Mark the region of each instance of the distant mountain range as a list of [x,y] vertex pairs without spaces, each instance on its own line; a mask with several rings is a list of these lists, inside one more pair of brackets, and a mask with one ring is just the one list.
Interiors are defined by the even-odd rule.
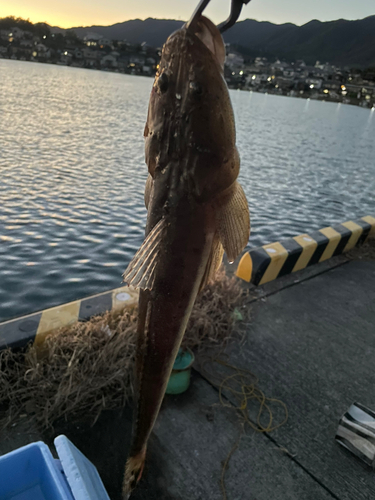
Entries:
[[[318,60],[322,62],[329,62],[340,66],[361,67],[375,67],[375,15],[361,20],[350,21],[341,19],[335,21],[325,22],[314,20],[302,26],[289,23],[279,25],[268,22],[260,22],[249,19],[239,22],[224,34],[224,38],[226,42],[236,45],[240,52],[252,56],[276,57],[291,60],[303,59],[307,64],[313,64]],[[181,27],[183,22],[175,20],[163,20],[150,18],[143,21],[138,19],[115,24],[111,26],[96,26],[72,28],[79,37],[83,37],[89,33],[97,33],[108,39],[119,40],[125,39],[131,43],[140,43],[144,42],[155,47],[162,46],[170,34]],[[52,30],[63,32],[61,28],[52,28]]]

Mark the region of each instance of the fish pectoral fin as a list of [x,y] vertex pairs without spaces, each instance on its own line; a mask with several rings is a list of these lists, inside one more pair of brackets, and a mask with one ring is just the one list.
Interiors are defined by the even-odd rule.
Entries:
[[250,215],[247,200],[244,191],[239,183],[235,182],[229,189],[218,198],[217,203],[217,210],[216,214],[217,226],[221,242],[228,258],[229,262],[233,262],[245,247],[248,241],[250,233]]
[[221,265],[224,251],[223,247],[221,243],[220,238],[218,233],[216,233],[213,239],[211,251],[206,267],[200,286],[199,291],[200,293],[206,285],[215,278],[216,273]]
[[130,286],[141,289],[147,289],[152,290],[155,278],[155,270],[163,239],[165,230],[167,226],[165,220],[166,219],[161,219],[150,232],[130,263],[123,275],[124,282],[125,282]]
[[149,174],[146,182],[145,189],[144,198],[146,209],[148,209],[149,201],[150,199],[153,186],[153,179],[151,175],[152,174]]

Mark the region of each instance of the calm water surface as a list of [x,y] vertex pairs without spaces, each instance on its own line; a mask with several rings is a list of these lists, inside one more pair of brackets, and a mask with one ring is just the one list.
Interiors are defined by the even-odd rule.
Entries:
[[[0,59],[0,321],[106,290],[121,285],[121,275],[143,239],[146,211],[142,200],[147,171],[144,161],[143,131],[152,79],[65,67],[14,61]],[[244,92],[233,91],[231,95],[236,116],[238,145],[242,161],[240,179],[248,198],[252,217],[251,247],[368,214],[375,214],[374,184],[375,164],[375,113],[369,110],[343,105]]]

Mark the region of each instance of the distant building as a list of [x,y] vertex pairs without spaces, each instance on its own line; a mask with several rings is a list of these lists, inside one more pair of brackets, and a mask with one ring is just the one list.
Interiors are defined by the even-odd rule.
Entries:
[[225,62],[227,66],[231,69],[235,69],[242,68],[244,64],[244,60],[243,56],[237,53],[232,52],[227,54]]
[[9,30],[1,29],[0,32],[0,39],[8,40],[9,36]]
[[296,75],[296,71],[292,68],[288,68],[284,70],[283,71],[283,76],[287,78],[294,78]]
[[92,41],[93,42],[98,42],[102,37],[103,36],[94,32],[89,32],[83,37],[83,41],[86,42]]
[[256,57],[254,63],[255,67],[259,68],[262,67],[266,66],[268,63],[268,62],[267,58],[263,57]]
[[137,55],[132,54],[134,55],[131,55],[129,60],[130,64],[139,65],[144,65],[146,60],[144,56],[136,54]]
[[61,64],[68,65],[70,65],[72,61],[73,57],[73,54],[67,51],[65,51],[61,54],[60,59]]
[[88,48],[83,48],[82,51],[83,58],[85,59],[86,63],[90,66],[96,65],[96,63],[98,59],[98,51],[93,50]]
[[75,58],[79,60],[82,59],[83,59],[83,51],[81,50],[82,49],[76,48],[73,53]]
[[245,81],[247,85],[251,85],[252,86],[262,84],[266,84],[268,81],[269,76],[265,73],[261,73],[257,74],[251,74],[247,76]]
[[109,54],[100,59],[100,63],[102,67],[107,68],[117,68],[117,58],[110,54]]
[[17,27],[14,27],[10,29],[8,34],[9,38],[13,38],[15,40],[19,40],[24,37],[25,34],[30,32],[25,32],[25,31]]
[[31,40],[26,40],[24,39],[20,41],[20,46],[25,48],[29,48],[29,49],[33,48],[34,44],[35,43]]
[[51,55],[51,50],[43,44],[41,43],[39,43],[35,45],[34,50],[35,52],[32,54],[34,55],[36,51],[36,56],[33,57],[38,57],[38,59],[43,59],[45,60],[50,59]]
[[339,90],[340,88],[340,83],[336,81],[332,80],[325,80],[323,84],[324,89],[331,90]]
[[112,41],[106,38],[100,38],[98,41],[98,45],[102,48],[106,46],[111,47],[112,47]]
[[311,77],[306,79],[306,82],[310,89],[314,89],[318,90],[322,87],[323,81],[322,79],[318,78],[311,78]]
[[119,70],[125,72],[127,69],[129,65],[129,56],[125,55],[121,55],[117,60],[117,66]]

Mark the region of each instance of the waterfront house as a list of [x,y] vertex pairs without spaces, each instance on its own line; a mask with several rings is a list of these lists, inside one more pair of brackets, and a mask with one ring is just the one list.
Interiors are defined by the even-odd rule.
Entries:
[[234,52],[231,52],[227,54],[225,64],[232,70],[237,70],[242,68],[244,64],[244,60],[243,56],[239,54]]
[[73,55],[71,52],[65,51],[61,54],[60,59],[60,63],[66,65],[70,65],[72,61],[73,57]]
[[103,68],[117,68],[117,58],[110,54],[108,54],[101,58],[100,63],[100,64],[102,67]]
[[130,63],[130,65],[138,66],[143,66],[145,63],[146,59],[143,55],[137,54],[132,54],[129,61]]
[[98,42],[99,47],[101,48],[108,47],[112,48],[112,41],[108,39],[104,38],[100,38]]
[[142,72],[144,75],[148,75],[149,76],[153,75],[154,72],[152,67],[150,66],[144,65],[142,68]]
[[[43,44],[41,43],[39,43],[35,45],[34,49],[33,56],[43,60],[48,60],[50,59],[52,54],[50,49]],[[36,51],[36,56],[34,56],[34,55]]]
[[17,27],[13,27],[9,30],[8,31],[9,41],[13,41],[10,39],[16,40],[18,40],[23,39],[26,33],[30,35],[32,34],[30,32],[26,32],[23,30]]
[[100,56],[99,52],[88,48],[83,48],[82,51],[83,58],[85,62],[85,66],[90,68],[97,67],[100,57]]
[[282,73],[285,78],[294,78],[296,76],[296,72],[293,67],[289,67],[289,68],[284,69]]
[[20,47],[22,47],[28,49],[32,49],[34,45],[34,42],[32,40],[24,39],[20,41]]
[[256,68],[260,68],[264,67],[268,65],[268,61],[267,58],[263,57],[256,57],[254,63],[254,64]]
[[305,79],[308,86],[312,89],[317,89],[317,90],[321,89],[323,81],[321,78],[314,78],[310,77]]
[[81,49],[77,48],[76,48],[73,53],[74,57],[74,58],[79,60],[83,59],[83,51]]
[[252,86],[256,86],[261,84],[265,84],[269,81],[268,80],[269,77],[267,73],[260,73],[256,74],[251,74],[247,76],[245,80],[246,84]]
[[118,69],[122,72],[126,72],[127,68],[128,70],[129,60],[129,56],[127,55],[122,55],[118,57],[117,61],[117,65]]

